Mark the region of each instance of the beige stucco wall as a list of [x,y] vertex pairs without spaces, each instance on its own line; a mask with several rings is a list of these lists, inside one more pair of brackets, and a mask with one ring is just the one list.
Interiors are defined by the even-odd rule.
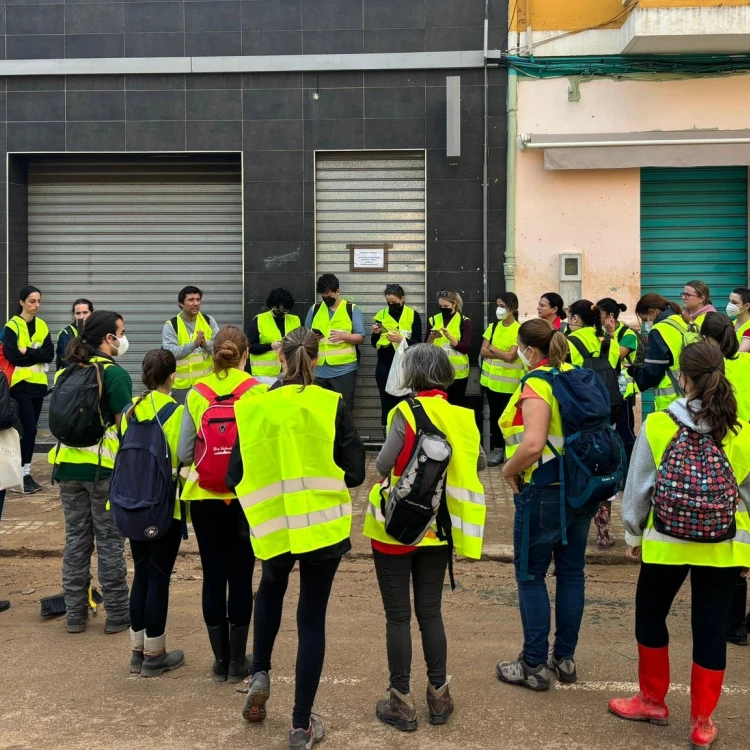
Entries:
[[[640,170],[545,171],[542,151],[518,151],[516,173],[516,288],[522,317],[534,315],[539,294],[559,288],[559,254],[580,251],[583,255],[583,296],[592,300],[611,295],[632,309],[639,296],[640,272]],[[582,84],[580,102],[568,102],[568,79],[524,80],[518,84],[518,133],[557,134],[686,130],[691,129],[746,129],[750,127],[750,76],[660,82],[603,80]]]

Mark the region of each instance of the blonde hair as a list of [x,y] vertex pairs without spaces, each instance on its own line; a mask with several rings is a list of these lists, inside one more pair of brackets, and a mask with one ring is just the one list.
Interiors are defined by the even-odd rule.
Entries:
[[318,337],[307,328],[299,327],[287,334],[282,341],[281,348],[286,364],[285,380],[292,380],[301,379],[303,388],[315,382],[314,362],[318,355],[319,345]]
[[244,332],[235,326],[227,325],[220,330],[214,339],[213,356],[213,363],[215,374],[220,378],[226,377],[228,370],[239,367],[241,361],[248,351],[248,340]]
[[569,345],[565,336],[557,330],[547,321],[538,318],[527,321],[520,326],[518,333],[518,340],[527,346],[538,349],[548,360],[552,367],[559,368],[565,361],[569,353]]
[[455,305],[456,311],[460,313],[462,312],[463,305],[463,301],[462,297],[457,291],[446,290],[439,293],[438,297],[444,299],[445,299]]

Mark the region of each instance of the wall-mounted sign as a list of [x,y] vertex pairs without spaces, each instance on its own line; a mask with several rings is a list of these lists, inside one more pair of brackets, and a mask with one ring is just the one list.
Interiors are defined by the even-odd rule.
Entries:
[[392,244],[382,243],[380,244],[352,244],[346,245],[350,252],[350,271],[369,272],[387,271],[388,265],[388,251]]

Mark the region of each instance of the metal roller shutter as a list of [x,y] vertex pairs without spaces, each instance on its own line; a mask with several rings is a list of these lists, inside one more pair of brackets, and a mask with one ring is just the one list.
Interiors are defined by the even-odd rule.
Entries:
[[[426,269],[425,152],[385,152],[357,152],[317,153],[316,158],[316,270],[318,275],[328,272],[336,274],[340,281],[343,296],[361,307],[367,332],[365,344],[360,348],[361,356],[355,404],[355,418],[360,435],[372,441],[381,441],[380,399],[375,381],[376,354],[370,343],[371,326],[375,313],[384,306],[383,290],[387,282],[402,284],[407,296],[407,303],[425,317]],[[347,244],[358,243],[390,243],[388,270],[382,273],[350,272],[350,254]]]
[[242,199],[241,166],[238,158],[92,158],[58,157],[30,162],[29,171],[29,281],[44,292],[40,315],[48,324],[55,340],[59,331],[70,322],[71,303],[80,296],[91,299],[96,309],[112,309],[123,315],[131,347],[121,363],[132,375],[135,393],[141,392],[140,367],[145,352],[160,347],[163,322],[179,313],[176,302],[178,291],[187,284],[197,285],[204,291],[204,310],[221,324],[243,325],[242,268]]

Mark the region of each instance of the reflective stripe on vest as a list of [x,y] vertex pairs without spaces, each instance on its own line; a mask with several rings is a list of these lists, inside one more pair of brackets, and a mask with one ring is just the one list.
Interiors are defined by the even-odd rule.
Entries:
[[347,342],[333,343],[329,341],[330,332],[335,330],[347,333],[352,333],[353,323],[347,312],[347,302],[342,298],[333,316],[329,318],[329,308],[324,304],[320,304],[319,308],[313,319],[312,327],[322,332],[324,336],[319,345],[319,354],[318,365],[328,364],[333,366],[353,363],[357,361],[357,351],[355,346]]
[[[630,350],[630,353],[622,361],[621,373],[625,376],[626,386],[625,392],[622,396],[626,399],[637,394],[638,390],[633,377],[629,375],[626,366],[634,364],[634,357],[636,350]],[[629,328],[624,324],[620,323],[615,331],[612,342],[617,344],[617,349],[619,354],[619,347],[623,345],[620,342],[621,330]]]
[[[468,378],[470,367],[468,355],[462,354],[451,346],[449,339],[441,335],[433,341],[433,345],[445,349],[446,352],[453,367],[456,380]],[[431,329],[436,330],[445,327],[450,334],[460,342],[461,336],[461,323],[465,318],[460,313],[456,313],[452,318],[447,326],[443,326],[443,320],[441,316],[436,316],[430,319]]]
[[301,390],[294,386],[284,386],[274,389],[252,403],[238,402],[236,412],[244,476],[235,489],[248,521],[253,549],[258,559],[269,559],[288,552],[299,554],[330,546],[348,538],[351,528],[351,499],[344,481],[344,471],[332,460],[336,417],[340,395],[313,385]]
[[387,338],[387,332],[396,332],[410,341],[412,332],[415,315],[413,309],[405,305],[404,306],[399,320],[397,322],[390,314],[388,308],[381,309],[375,316],[374,320],[382,324],[383,331],[380,336],[376,344],[376,348],[381,348],[389,346],[394,346]]
[[[480,379],[480,384],[494,392],[510,394],[514,393],[520,383],[524,373],[524,367],[519,357],[513,362],[507,362],[501,359],[482,358],[482,363]],[[490,344],[501,351],[508,351],[517,344],[517,336],[520,324],[516,321],[505,327],[502,321],[498,321],[494,328]]]
[[[31,348],[34,343],[42,346],[49,332],[47,324],[37,316],[34,335],[30,337],[27,323],[21,316],[13,316],[7,325],[14,324],[13,328],[16,333],[18,347]],[[48,368],[41,364],[36,364],[29,366],[16,366],[13,371],[10,388],[21,382],[28,382],[46,386],[48,382],[47,375]]]
[[[669,405],[683,394],[676,391],[675,383],[679,383],[680,374],[679,361],[683,346],[683,339],[681,333],[671,324],[662,321],[655,324],[653,329],[658,330],[668,347],[672,356],[672,365],[667,371],[661,381],[654,389],[654,405],[657,412],[666,409]],[[677,315],[673,315],[668,318],[676,322],[687,331],[685,324],[681,317]]]
[[[271,350],[264,354],[249,354],[251,371],[254,377],[277,377],[281,371],[278,351]],[[268,311],[257,316],[260,344],[269,345],[281,341],[282,337],[272,312]],[[289,314],[285,315],[285,335],[301,325],[300,318],[294,315]]]
[[[194,351],[186,357],[177,361],[176,377],[173,388],[177,390],[187,390],[200,379],[211,374],[213,370],[212,355],[204,348],[201,352]],[[205,315],[198,313],[192,335],[190,335],[181,314],[176,317],[177,325],[177,346],[184,346],[194,341],[200,330],[204,333],[206,341],[211,340],[213,333],[210,324]],[[171,325],[171,320],[167,322]]]

